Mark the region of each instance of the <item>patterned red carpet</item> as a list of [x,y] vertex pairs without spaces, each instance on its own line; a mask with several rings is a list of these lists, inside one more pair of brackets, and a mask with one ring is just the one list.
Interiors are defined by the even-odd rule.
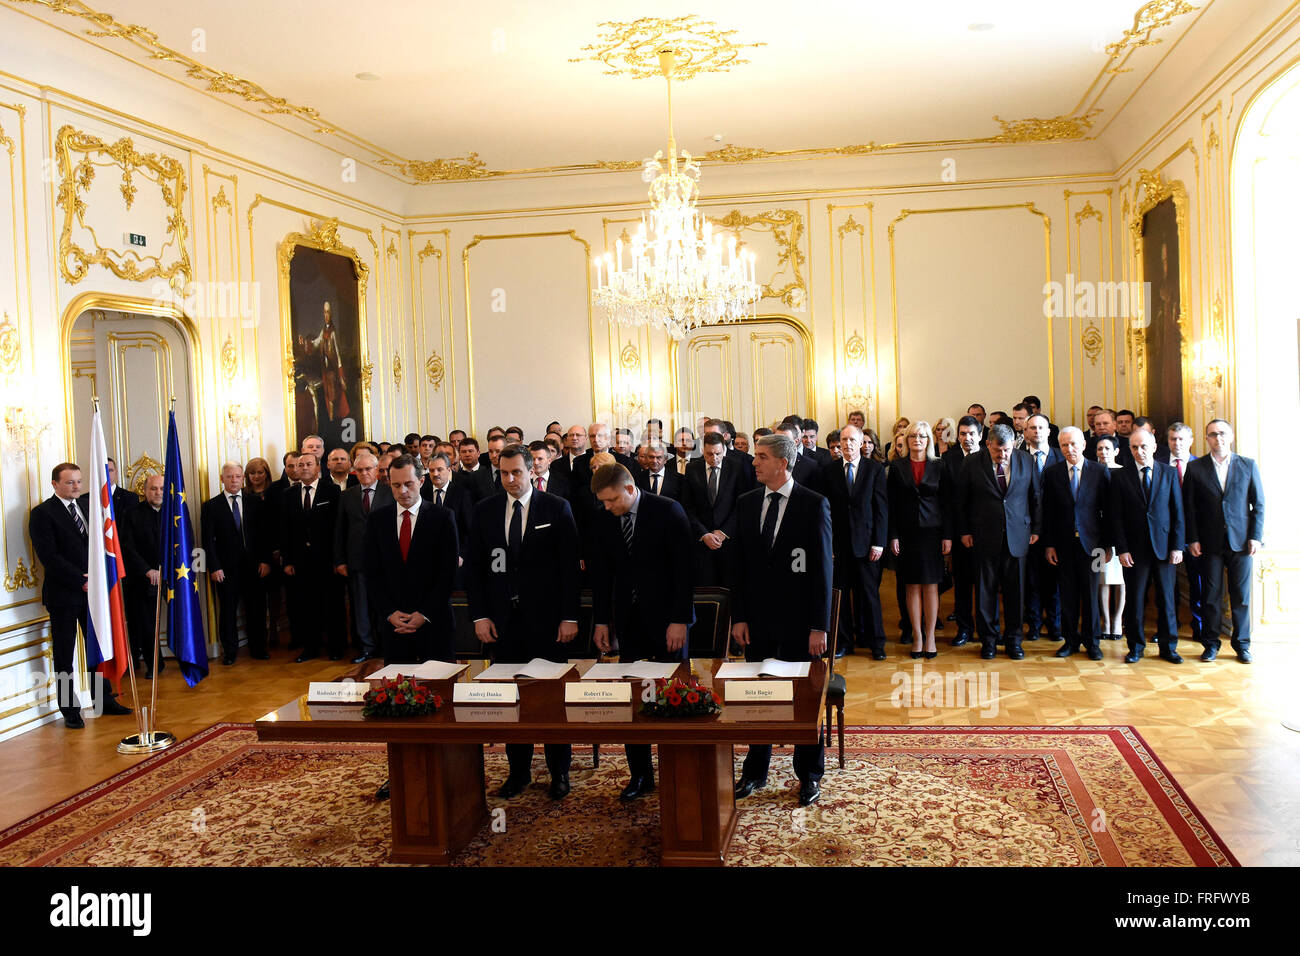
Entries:
[[[768,787],[740,803],[741,816],[727,863],[738,866],[787,865],[1236,866],[1236,860],[1131,727],[900,728],[852,727],[846,738],[847,766],[842,772],[830,747],[821,803],[799,811],[787,751],[776,750]],[[383,746],[265,743],[246,725],[220,724],[1,833],[0,865],[119,866],[275,866],[386,865],[390,811],[372,795],[388,773]],[[575,749],[572,794],[558,805],[546,799],[546,772],[539,747],[534,761],[535,785],[509,803],[489,796],[489,807],[505,807],[504,832],[485,831],[457,858],[457,865],[654,865],[658,859],[658,800],[653,796],[626,807],[616,799],[626,776],[621,748],[604,747],[599,768],[592,770],[590,749]],[[505,778],[505,753],[497,747],[486,754],[489,793]]]

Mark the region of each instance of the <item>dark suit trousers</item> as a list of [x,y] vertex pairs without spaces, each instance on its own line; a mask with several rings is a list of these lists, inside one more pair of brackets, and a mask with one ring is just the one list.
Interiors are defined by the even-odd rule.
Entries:
[[345,650],[346,633],[343,583],[330,566],[314,567],[306,562],[295,565],[291,591],[295,592],[290,608],[292,628],[295,642],[301,642],[303,652],[310,657],[320,653],[323,634],[330,656],[341,656]]
[[242,601],[245,612],[245,625],[250,653],[258,655],[267,653],[265,591],[257,574],[255,564],[233,569],[227,568],[224,582],[213,582],[213,590],[218,606],[218,628],[224,654],[234,656],[238,649],[238,609]]
[[984,646],[995,646],[1004,633],[999,630],[998,595],[1001,591],[1005,619],[1005,639],[1008,647],[1019,646],[1021,641],[1021,615],[1024,572],[1024,559],[1012,556],[1004,540],[999,554],[990,558],[976,557],[977,581],[977,630]]
[[886,639],[880,600],[881,562],[857,557],[850,553],[836,557],[834,566],[836,585],[841,594],[840,633],[838,638],[842,646],[870,647],[874,650],[884,650]]
[[[824,746],[820,743],[810,745],[804,744],[794,744],[792,761],[795,774],[801,783],[811,780],[820,781],[824,773]],[[746,661],[759,662],[769,657],[790,660],[808,660],[807,643],[802,644],[801,653],[796,653],[797,648],[793,646],[773,646],[769,643],[751,642],[746,648]],[[742,777],[765,779],[768,773],[772,749],[771,744],[751,744],[741,770]],[[792,643],[798,639],[791,636]]]
[[962,545],[960,540],[954,540],[952,551],[952,564],[954,604],[956,623],[959,631],[972,635],[976,629],[974,602],[977,577],[976,563],[973,550]]
[[719,550],[713,550],[703,543],[697,540],[693,548],[694,585],[699,586],[728,586],[733,578],[733,564],[735,552],[735,546],[729,538]]
[[1130,649],[1143,649],[1146,644],[1143,630],[1148,588],[1154,586],[1157,618],[1156,635],[1161,652],[1177,650],[1176,597],[1176,566],[1157,559],[1149,548],[1144,553],[1131,551],[1134,567],[1123,569],[1127,594],[1124,618],[1124,626]]
[[376,624],[369,602],[366,575],[363,569],[348,567],[348,586],[353,627],[358,650],[368,656],[378,656],[378,647],[376,633]]
[[402,663],[420,664],[431,659],[451,663],[455,663],[454,642],[453,635],[443,627],[442,631],[436,630],[432,622],[427,622],[413,634],[397,634],[390,622],[380,621],[378,635],[385,664]]
[[1059,563],[1056,569],[1060,591],[1060,630],[1067,646],[1076,650],[1085,645],[1090,646],[1099,641],[1099,597],[1100,571],[1094,569],[1095,559],[1078,545],[1077,540],[1058,552]]
[[[686,660],[689,644],[673,654],[667,654],[664,634],[651,634],[645,629],[643,613],[637,603],[633,605],[627,619],[629,631],[618,633],[620,661],[631,661],[644,659],[662,662]],[[630,774],[633,778],[640,777],[649,777],[653,776],[652,745],[629,744],[624,747]]]
[[1041,539],[1036,543],[1031,545],[1025,559],[1025,623],[1036,633],[1041,623],[1047,625],[1048,635],[1055,635],[1061,632],[1061,617],[1058,590],[1057,569],[1046,560],[1046,547]]
[[130,643],[133,656],[137,659],[146,659],[152,668],[154,631],[157,611],[157,588],[150,585],[147,575],[131,575],[126,579],[127,619]]
[[[542,646],[530,645],[522,626],[525,621],[522,611],[515,609],[502,627],[498,625],[498,644],[493,647],[492,662],[525,663],[538,656],[558,663],[569,659],[561,644],[551,641]],[[531,768],[534,744],[506,744],[506,750],[510,777],[516,779],[532,779]],[[544,751],[548,771],[553,779],[560,774],[569,774],[573,747],[568,744],[545,744]]]
[[[83,634],[88,633],[88,603],[83,599],[79,605],[59,605],[46,608],[50,619],[56,687],[56,702],[64,716],[79,713],[80,709],[76,696],[77,673],[75,663],[76,655],[77,627],[81,626]],[[106,687],[98,674],[89,674],[91,702],[97,699],[101,687],[112,697],[111,689]]]
[[1185,551],[1182,566],[1187,584],[1192,640],[1202,642],[1204,611],[1203,603],[1204,597],[1204,583],[1202,559],[1195,558]]
[[1231,646],[1238,651],[1250,649],[1250,618],[1249,603],[1253,559],[1248,551],[1235,552],[1227,549],[1227,544],[1221,554],[1210,554],[1203,551],[1198,563],[1202,581],[1204,616],[1201,625],[1201,641],[1207,647],[1218,648],[1221,644],[1221,633],[1225,571],[1231,608],[1232,624]]

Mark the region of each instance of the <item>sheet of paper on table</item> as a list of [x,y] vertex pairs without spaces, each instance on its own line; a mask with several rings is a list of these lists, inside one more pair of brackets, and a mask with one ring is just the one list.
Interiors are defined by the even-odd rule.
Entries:
[[810,670],[810,661],[796,662],[783,661],[773,658],[769,658],[759,662],[728,662],[722,665],[715,674],[716,679],[749,679],[766,677],[787,679],[808,677]]
[[679,665],[675,663],[664,663],[643,660],[626,663],[596,663],[582,675],[582,680],[667,679],[671,678]]
[[539,658],[535,658],[526,664],[497,663],[490,666],[473,678],[477,681],[500,680],[511,680],[519,678],[546,679],[556,679],[562,677],[574,665],[569,662],[556,663]]
[[394,664],[388,665],[366,676],[365,680],[395,679],[400,676],[412,677],[428,680],[445,680],[454,677],[463,671],[468,665],[467,663],[453,663],[432,660],[419,664]]

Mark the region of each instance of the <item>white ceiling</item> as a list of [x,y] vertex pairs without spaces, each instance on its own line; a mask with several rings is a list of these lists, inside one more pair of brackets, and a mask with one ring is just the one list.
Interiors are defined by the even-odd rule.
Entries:
[[[695,0],[689,7],[607,0],[451,3],[444,0],[277,0],[90,0],[89,6],[156,32],[159,43],[192,56],[205,66],[238,75],[295,105],[312,107],[341,134],[318,134],[322,141],[357,149],[356,139],[375,145],[370,154],[426,161],[476,152],[491,170],[511,170],[641,158],[664,146],[665,94],[663,80],[605,76],[599,62],[568,62],[598,37],[600,21],[691,14],[737,32],[734,41],[765,43],[742,54],[752,62],[674,86],[678,146],[699,154],[726,144],[780,150],[856,144],[978,139],[999,133],[994,114],[1006,120],[1068,116],[1097,106],[1096,133],[1200,17],[1195,39],[1159,67],[1163,71],[1196,70],[1216,27],[1273,5],[1270,0],[1201,0],[1153,36],[1162,42],[1133,50],[1124,74],[1105,74],[1107,45],[1132,26],[1140,0],[912,0],[816,0],[812,2]],[[153,59],[126,37],[86,38],[190,85],[182,66]],[[37,4],[7,0],[12,7],[85,37],[86,21]],[[273,119],[300,132],[311,128],[290,115]],[[362,70],[382,74],[378,83],[356,80]],[[191,52],[196,30],[201,30],[206,49]],[[972,23],[993,24],[992,30],[971,31]],[[237,96],[223,96],[236,105],[253,108]]]

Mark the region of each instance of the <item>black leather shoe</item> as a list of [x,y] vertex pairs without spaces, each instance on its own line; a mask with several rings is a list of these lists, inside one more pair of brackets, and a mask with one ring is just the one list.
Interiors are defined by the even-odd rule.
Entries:
[[800,787],[799,798],[799,806],[807,806],[817,801],[820,796],[820,789],[819,782],[815,780],[809,780],[802,783]]
[[961,631],[950,641],[950,645],[954,647],[960,647],[970,642],[972,636],[970,632],[966,631]]
[[225,654],[222,659],[222,664],[225,666],[230,666],[235,664],[236,660],[236,656],[232,654]]
[[1022,647],[1018,644],[1014,644],[1007,647],[1007,656],[1013,660],[1023,660],[1025,656]]
[[120,704],[114,697],[108,697],[103,706],[103,711],[104,715],[119,716],[125,715],[133,713],[132,709]]
[[1076,648],[1067,643],[1062,646],[1055,653],[1056,658],[1069,658],[1074,652]]
[[507,800],[520,795],[531,782],[531,778],[518,778],[510,776],[498,790],[496,796]]
[[981,659],[988,660],[994,659],[996,656],[996,645],[983,644],[981,648],[980,655]]
[[841,659],[853,651],[845,644],[841,644],[836,648],[835,655],[835,659]]
[[1088,659],[1092,661],[1099,661],[1103,660],[1103,655],[1100,649],[1099,643],[1095,642],[1088,646],[1087,651]]
[[937,656],[937,651],[924,651],[924,658],[928,660],[934,660]]
[[747,797],[756,790],[763,788],[767,782],[766,778],[760,778],[742,776],[734,787],[734,794],[735,798],[740,799]]
[[315,659],[317,655],[313,654],[309,654],[304,652],[295,659],[295,663],[303,663]]
[[924,652],[920,651],[913,650],[909,653],[912,660],[920,659],[924,656]]
[[1036,631],[1029,633],[1025,635],[1024,640],[1031,641],[1036,641],[1040,639],[1040,634]]
[[361,664],[369,660],[371,656],[364,654],[362,654],[352,659],[352,664]]
[[376,800],[382,801],[390,798],[390,780],[386,780],[377,790],[375,794]]
[[1060,642],[1065,639],[1062,633],[1056,632],[1048,635],[1048,639],[1056,642]]
[[548,797],[553,800],[558,800],[563,798],[570,793],[571,787],[568,774],[558,774],[553,777],[548,790]]
[[1237,651],[1237,657],[1240,663],[1247,664],[1251,663],[1253,659],[1251,653],[1248,649],[1245,649]]
[[1139,649],[1131,649],[1124,659],[1124,662],[1130,664],[1139,662],[1143,656],[1143,651]]
[[1206,647],[1200,657],[1200,661],[1205,662],[1211,662],[1217,660],[1218,648],[1212,646],[1210,647]]
[[1173,664],[1180,664],[1183,662],[1183,658],[1175,651],[1163,651],[1159,654],[1159,658]]
[[85,725],[84,721],[80,714],[76,712],[64,713],[65,727],[69,729],[84,729]]
[[881,649],[872,649],[872,659],[875,661],[883,661],[887,659],[887,654],[885,650]]
[[647,775],[642,777],[633,777],[629,783],[620,794],[619,800],[626,802],[630,802],[648,794],[656,788],[652,776]]
[[144,679],[148,680],[152,680],[154,676],[154,672],[151,666],[145,666],[144,671]]

